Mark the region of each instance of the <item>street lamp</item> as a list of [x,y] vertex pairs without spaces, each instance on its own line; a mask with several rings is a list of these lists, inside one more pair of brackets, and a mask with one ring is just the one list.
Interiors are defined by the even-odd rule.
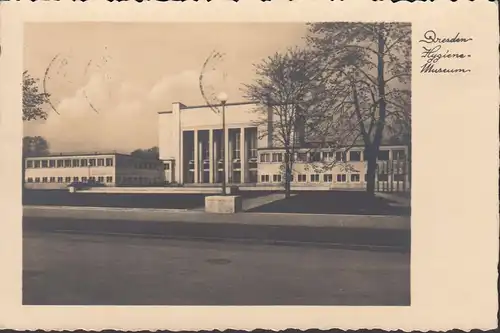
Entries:
[[225,108],[228,98],[227,94],[225,92],[221,92],[218,96],[218,100],[219,100],[222,106],[222,140],[223,152],[222,161],[223,166],[222,185],[222,191],[223,195],[226,195],[226,157],[225,159],[226,153],[226,149],[225,126],[226,128],[225,119]]

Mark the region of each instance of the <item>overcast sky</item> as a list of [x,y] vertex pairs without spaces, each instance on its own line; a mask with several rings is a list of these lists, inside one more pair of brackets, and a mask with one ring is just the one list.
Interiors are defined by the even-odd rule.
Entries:
[[241,87],[242,83],[250,83],[254,77],[252,65],[264,58],[288,47],[302,44],[306,29],[303,24],[287,24],[279,23],[265,24],[237,23],[217,24],[209,23],[155,24],[95,23],[45,24],[26,24],[25,31],[24,65],[31,75],[42,80],[53,57],[58,56],[50,67],[46,87],[51,96],[51,101],[61,115],[49,110],[49,120],[25,123],[25,135],[41,135],[48,140],[52,152],[117,150],[126,152],[139,148],[146,148],[158,145],[157,111],[170,110],[172,102],[178,101],[188,105],[204,104],[198,86],[198,79],[203,63],[214,49],[226,55],[223,60],[215,63],[216,72],[209,68],[207,86],[215,90],[223,90],[227,92],[232,102],[242,101]]

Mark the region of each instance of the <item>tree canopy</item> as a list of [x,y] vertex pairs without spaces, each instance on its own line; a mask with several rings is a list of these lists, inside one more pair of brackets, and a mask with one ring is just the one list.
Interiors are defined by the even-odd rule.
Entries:
[[159,148],[156,146],[146,149],[137,149],[131,152],[131,156],[132,156],[145,159],[159,159]]
[[48,114],[43,108],[43,104],[49,103],[49,99],[50,95],[47,93],[39,91],[38,80],[34,78],[26,71],[24,71],[23,74],[23,121],[29,121],[39,119],[47,119]]

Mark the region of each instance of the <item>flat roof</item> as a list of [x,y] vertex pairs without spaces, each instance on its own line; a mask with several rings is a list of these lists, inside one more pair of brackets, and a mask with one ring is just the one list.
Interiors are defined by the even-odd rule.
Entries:
[[77,152],[67,152],[65,153],[50,153],[46,155],[28,156],[27,155],[26,159],[34,158],[37,159],[44,158],[67,157],[69,158],[74,157],[89,157],[96,156],[94,157],[103,156],[110,156],[108,155],[130,157],[138,159],[153,161],[159,161],[159,159],[151,158],[145,158],[138,156],[134,156],[130,154],[125,153],[113,152],[92,152],[94,153],[84,152],[79,153]]
[[[222,107],[222,104],[217,104],[209,105],[205,104],[203,105],[185,106],[185,105],[181,103],[181,110],[197,109],[202,108],[218,107]],[[246,102],[242,102],[226,103],[225,106],[228,107],[232,106],[249,105],[253,104],[255,105],[259,104],[258,102],[248,101]],[[158,114],[161,114],[172,113],[172,110],[169,110],[165,111],[159,111]]]

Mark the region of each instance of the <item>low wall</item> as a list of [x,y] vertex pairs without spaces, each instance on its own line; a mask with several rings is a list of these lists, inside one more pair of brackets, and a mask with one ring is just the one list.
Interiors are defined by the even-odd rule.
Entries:
[[64,183],[25,183],[24,186],[26,189],[35,190],[58,190],[67,189],[67,185]]

